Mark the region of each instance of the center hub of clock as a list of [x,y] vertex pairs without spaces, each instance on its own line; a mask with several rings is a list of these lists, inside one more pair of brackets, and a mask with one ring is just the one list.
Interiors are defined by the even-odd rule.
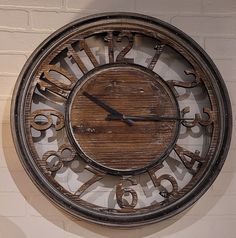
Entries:
[[175,97],[168,85],[161,77],[152,71],[141,66],[120,64],[113,64],[115,65],[104,66],[88,73],[79,81],[71,93],[67,103],[67,131],[71,142],[75,147],[83,159],[92,166],[111,174],[129,174],[142,172],[162,161],[171,151],[176,141],[179,130],[179,122],[174,120],[158,120],[158,118],[169,117],[179,117],[179,108]]

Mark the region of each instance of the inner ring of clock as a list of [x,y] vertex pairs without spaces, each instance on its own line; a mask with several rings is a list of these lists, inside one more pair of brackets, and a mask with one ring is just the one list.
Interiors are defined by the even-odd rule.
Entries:
[[88,73],[78,81],[71,93],[67,102],[67,124],[66,128],[70,141],[75,147],[78,153],[86,162],[100,170],[113,174],[119,174],[140,173],[161,162],[168,156],[176,142],[179,131],[180,123],[178,120],[168,120],[168,117],[180,117],[179,107],[176,98],[166,82],[158,75],[152,71],[137,65],[114,64],[112,65],[106,65]]

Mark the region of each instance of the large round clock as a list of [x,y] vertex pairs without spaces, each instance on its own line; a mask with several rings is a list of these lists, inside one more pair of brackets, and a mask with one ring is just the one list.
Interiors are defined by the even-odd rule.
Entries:
[[107,13],[84,18],[73,22],[55,32],[36,49],[25,65],[19,77],[15,90],[12,103],[12,130],[14,141],[22,163],[29,176],[38,187],[52,202],[72,215],[100,224],[119,226],[133,226],[151,223],[168,218],[182,211],[194,203],[209,187],[215,179],[223,164],[228,150],[231,136],[231,111],[229,98],[223,81],[217,69],[204,51],[191,39],[175,27],[156,19],[142,15],[126,13]]

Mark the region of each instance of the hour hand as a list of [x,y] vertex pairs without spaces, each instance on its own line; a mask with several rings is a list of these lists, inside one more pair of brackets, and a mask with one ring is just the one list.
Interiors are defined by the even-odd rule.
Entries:
[[[182,121],[191,120],[195,120],[195,118],[183,118],[168,116],[159,116],[155,115],[145,116],[129,116],[123,115],[123,119],[126,119],[134,121]],[[110,114],[105,118],[108,120],[119,120],[120,118],[120,116],[118,115],[114,115]]]
[[124,118],[124,115],[110,106],[106,103],[100,99],[95,96],[94,96],[90,94],[85,91],[83,93],[84,97],[85,96],[93,102],[95,103],[104,109],[108,112],[111,113],[109,114],[115,116],[120,119],[117,119],[123,121],[126,123],[131,126],[134,123],[133,120]]

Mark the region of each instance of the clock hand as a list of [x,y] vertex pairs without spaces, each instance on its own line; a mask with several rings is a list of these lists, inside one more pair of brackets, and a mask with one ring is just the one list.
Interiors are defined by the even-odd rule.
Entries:
[[[154,115],[152,116],[129,116],[123,115],[122,118],[124,119],[128,119],[134,121],[180,121],[191,120],[195,120],[195,118],[181,118],[177,117],[161,116]],[[108,120],[120,120],[119,115],[114,115],[110,114],[105,118]]]
[[130,119],[123,118],[123,114],[111,107],[103,101],[94,96],[90,94],[85,91],[83,93],[84,97],[85,96],[93,102],[95,103],[110,113],[109,115],[116,116],[117,116],[117,119],[115,120],[121,120],[125,122],[126,123],[131,126],[134,122]]

